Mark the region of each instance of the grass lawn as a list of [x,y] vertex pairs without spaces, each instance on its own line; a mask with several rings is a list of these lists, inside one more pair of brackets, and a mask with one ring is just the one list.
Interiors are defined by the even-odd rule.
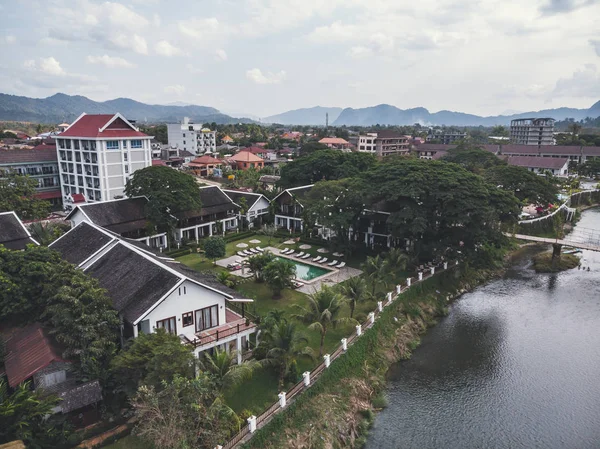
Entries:
[[107,446],[104,446],[104,449],[151,449],[147,442],[143,441],[139,438],[133,435],[129,435]]
[[258,415],[274,402],[278,399],[278,377],[274,370],[263,368],[259,368],[254,373],[252,379],[245,382],[235,389],[228,392],[225,396],[227,404],[238,414],[245,410],[250,410],[253,414]]

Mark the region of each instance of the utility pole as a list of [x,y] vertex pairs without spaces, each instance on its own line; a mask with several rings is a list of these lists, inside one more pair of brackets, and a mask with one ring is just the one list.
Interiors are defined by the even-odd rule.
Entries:
[[328,129],[328,112],[326,112],[326,129]]

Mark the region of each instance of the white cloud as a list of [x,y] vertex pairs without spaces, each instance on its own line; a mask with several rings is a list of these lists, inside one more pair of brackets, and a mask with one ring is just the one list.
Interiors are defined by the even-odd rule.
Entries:
[[137,34],[131,35],[126,34],[122,33],[118,33],[113,35],[108,38],[109,47],[119,49],[131,50],[139,54],[146,55],[148,54],[148,48],[146,40],[141,36]]
[[43,74],[54,76],[62,76],[67,75],[65,71],[61,66],[59,62],[53,57],[46,58],[41,58],[37,61],[32,59],[24,62],[24,67],[32,71],[39,72]]
[[181,85],[177,84],[176,85],[172,85],[164,87],[164,92],[168,94],[173,95],[179,96],[185,93],[185,87]]
[[595,51],[596,55],[600,57],[600,40],[589,40],[590,43],[593,47]]
[[581,97],[597,99],[600,95],[600,72],[595,64],[586,64],[582,69],[576,70],[569,78],[562,78],[557,81],[554,91],[554,95],[564,97]]
[[219,32],[224,33],[226,32],[225,27],[220,24],[217,18],[214,17],[210,18],[192,18],[180,21],[178,24],[178,28],[181,33],[188,37],[199,39],[212,39],[216,37]]
[[105,54],[101,56],[96,56],[88,55],[86,59],[88,63],[95,64],[100,64],[112,68],[116,67],[125,68],[133,68],[136,66],[125,59],[120,57],[112,57]]
[[176,56],[180,56],[184,54],[184,51],[165,40],[162,40],[156,43],[155,48],[156,53],[162,56],[169,57]]
[[275,73],[270,72],[263,74],[261,70],[257,68],[246,70],[246,78],[252,81],[257,84],[280,84],[286,77],[286,72],[282,70],[282,71]]
[[196,67],[195,66],[191,64],[187,64],[186,67],[189,72],[193,74],[200,74],[204,73],[204,70],[202,68]]
[[16,41],[16,37],[13,35],[6,35],[4,38],[4,42],[8,44],[14,44]]
[[224,49],[217,49],[215,52],[215,56],[218,61],[226,61],[228,58],[228,56]]

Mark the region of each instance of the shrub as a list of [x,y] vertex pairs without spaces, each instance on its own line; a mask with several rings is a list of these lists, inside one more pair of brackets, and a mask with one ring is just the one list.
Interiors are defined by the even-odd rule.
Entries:
[[386,397],[384,392],[380,392],[379,394],[372,399],[372,406],[376,409],[382,409],[387,407],[388,406],[388,402],[387,397]]

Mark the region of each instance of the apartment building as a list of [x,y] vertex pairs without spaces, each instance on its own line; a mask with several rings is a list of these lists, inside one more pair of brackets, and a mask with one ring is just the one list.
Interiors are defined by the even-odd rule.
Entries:
[[57,153],[55,147],[50,145],[43,145],[43,149],[22,149],[0,150],[0,172],[5,171],[12,171],[22,175],[26,175],[36,180],[38,184],[36,188],[38,198],[49,201],[54,206],[59,207],[62,203],[62,198],[59,179],[59,170],[57,158]]
[[392,154],[408,154],[409,150],[409,136],[404,135],[392,130],[381,130],[383,131],[371,132],[359,136],[358,141],[358,151],[371,153],[380,156],[386,156]]
[[446,132],[439,130],[435,131],[432,131],[427,135],[426,140],[428,142],[436,142],[440,144],[448,145],[452,144],[457,141],[461,140],[465,140],[467,137],[467,132],[462,132],[452,131]]
[[56,137],[62,196],[67,209],[72,209],[72,194],[82,194],[88,202],[112,200],[123,196],[125,186],[131,174],[138,170],[152,165],[151,136],[142,133],[120,114],[109,115],[105,114],[89,115],[84,113],[63,132]]
[[216,153],[216,132],[202,126],[202,124],[195,124],[191,123],[188,117],[185,117],[181,124],[167,124],[168,138],[169,146],[188,151],[195,155],[199,154],[212,153]]
[[553,145],[554,143],[553,133],[555,120],[551,118],[523,118],[519,119],[511,120],[510,131],[510,139],[511,143],[519,145],[535,145],[539,146],[544,145]]

